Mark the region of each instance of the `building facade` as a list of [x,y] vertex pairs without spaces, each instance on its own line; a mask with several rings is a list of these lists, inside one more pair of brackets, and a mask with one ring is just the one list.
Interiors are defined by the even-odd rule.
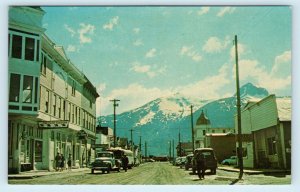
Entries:
[[45,29],[42,28],[42,18],[45,13],[40,7],[9,7],[8,59],[9,88],[8,117],[8,171],[16,173],[27,170],[41,170],[39,169],[51,170],[55,169],[55,155],[59,153],[63,154],[66,159],[71,158],[74,167],[79,167],[85,165],[92,160],[94,152],[91,146],[95,143],[96,105],[96,98],[99,96],[95,88],[83,73],[78,70],[67,57],[64,51],[63,47],[55,45],[44,33]]
[[243,159],[245,167],[271,168],[290,169],[291,167],[291,98],[278,98],[274,95],[269,95],[269,96],[257,102],[248,102],[241,114],[243,147],[244,155]]

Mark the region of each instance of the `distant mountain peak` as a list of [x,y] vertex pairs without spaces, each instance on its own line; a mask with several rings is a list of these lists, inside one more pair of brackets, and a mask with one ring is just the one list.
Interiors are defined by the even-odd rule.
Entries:
[[[246,97],[246,96],[262,98],[268,96],[269,94],[269,92],[264,88],[259,87],[254,85],[251,83],[247,83],[245,84],[241,87],[240,88],[240,96],[242,97]],[[236,96],[236,94],[233,95]]]

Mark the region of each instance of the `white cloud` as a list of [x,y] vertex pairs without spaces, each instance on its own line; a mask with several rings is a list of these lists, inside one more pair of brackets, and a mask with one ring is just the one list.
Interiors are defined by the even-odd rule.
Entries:
[[197,12],[198,14],[199,15],[203,15],[208,13],[210,9],[209,7],[203,7]]
[[131,69],[129,70],[139,73],[143,73],[147,75],[148,77],[152,78],[158,75],[158,74],[162,74],[165,73],[167,67],[165,66],[163,66],[159,68],[155,67],[157,66],[152,67],[149,65],[144,65],[138,62],[134,62],[132,65]]
[[[255,81],[258,85],[267,89],[270,93],[274,93],[278,92],[282,90],[290,90],[291,84],[291,51],[287,51],[275,57],[273,67],[272,65],[271,71],[267,69],[256,60],[239,60],[239,74],[240,80],[249,81]],[[235,64],[233,67],[233,75],[235,75]]]
[[141,65],[143,66],[139,65],[135,64],[137,65],[135,65],[130,69],[138,73],[146,73],[150,71],[150,66],[148,65]]
[[193,46],[184,46],[181,48],[180,55],[189,57],[193,60],[197,62],[201,61],[202,60],[202,56],[193,48]]
[[140,28],[134,28],[133,31],[135,34],[139,34],[140,30]]
[[68,45],[67,50],[67,52],[76,52],[77,51],[76,46],[72,45]]
[[151,58],[156,56],[156,50],[157,49],[153,48],[151,49],[146,53],[145,57],[147,58]]
[[171,92],[167,90],[159,90],[161,89],[155,87],[149,88],[144,87],[144,86],[137,83],[133,83],[124,88],[116,89],[112,91],[105,97],[103,97],[97,100],[97,105],[102,107],[96,109],[99,116],[100,112],[100,108],[101,108],[101,115],[103,115],[112,114],[113,112],[112,103],[108,100],[115,99],[120,99],[119,106],[116,110],[117,113],[121,113],[130,110],[137,108],[146,103],[162,96],[171,94]]
[[112,18],[112,20],[111,18],[109,22],[103,25],[103,29],[108,30],[113,30],[114,26],[118,24],[119,18],[120,17],[116,16]]
[[218,17],[222,17],[226,14],[232,14],[235,10],[235,8],[233,7],[225,7],[221,8],[221,9],[217,14]]
[[91,43],[92,39],[86,35],[92,35],[94,32],[95,28],[96,27],[90,24],[80,23],[80,27],[82,27],[78,30],[80,42],[82,44],[87,43]]
[[134,43],[133,41],[133,45],[138,47],[139,46],[143,45],[143,43],[141,39],[136,40]]
[[220,51],[225,49],[229,43],[228,37],[223,41],[216,37],[210,37],[206,42],[202,49],[206,52],[208,53],[219,52],[220,52]]
[[73,29],[69,26],[66,24],[64,26],[67,31],[71,34],[71,37],[74,37],[76,33],[74,29]]
[[177,88],[177,92],[181,92],[183,95],[191,97],[200,97],[208,99],[215,99],[224,96],[219,94],[220,90],[226,85],[230,83],[229,74],[229,69],[227,64],[224,64],[219,70],[217,75],[213,76],[209,76],[204,79],[194,83],[192,83],[183,87],[181,87]]

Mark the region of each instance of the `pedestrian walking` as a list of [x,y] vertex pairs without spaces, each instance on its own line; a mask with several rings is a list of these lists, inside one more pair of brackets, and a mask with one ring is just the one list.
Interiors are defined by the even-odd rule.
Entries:
[[61,158],[60,171],[63,171],[65,166],[65,159],[63,154],[62,153]]
[[57,172],[60,168],[61,162],[61,156],[59,152],[57,152],[57,155],[55,157],[55,169]]
[[199,180],[204,179],[205,173],[205,158],[203,154],[199,152],[197,155],[196,162],[197,160],[197,169],[198,177],[201,179]]
[[126,155],[125,153],[122,158],[122,161],[123,171],[124,169],[126,173],[127,171],[128,163],[129,161],[127,156]]
[[72,165],[72,157],[70,153],[69,156],[67,163],[68,167],[68,170],[71,171]]

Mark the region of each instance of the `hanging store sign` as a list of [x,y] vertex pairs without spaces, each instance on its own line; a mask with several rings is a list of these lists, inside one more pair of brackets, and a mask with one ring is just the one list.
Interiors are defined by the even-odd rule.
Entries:
[[68,128],[69,123],[70,122],[66,120],[62,120],[60,121],[40,121],[38,122],[38,126],[39,128],[48,129],[66,128]]

